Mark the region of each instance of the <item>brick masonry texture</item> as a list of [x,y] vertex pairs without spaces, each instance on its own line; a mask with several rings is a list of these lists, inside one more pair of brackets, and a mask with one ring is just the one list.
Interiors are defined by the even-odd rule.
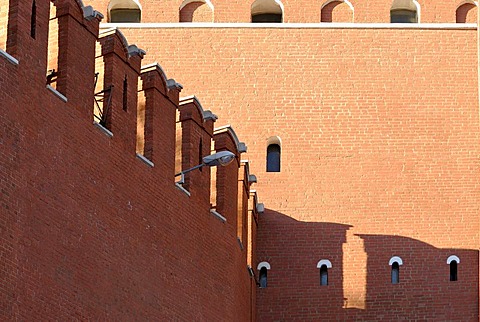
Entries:
[[[328,1],[318,0],[283,0],[282,3],[284,7],[284,22],[291,23],[315,23],[321,21],[321,7]],[[179,9],[183,1],[173,0],[164,0],[160,1],[152,0],[144,0],[140,2],[142,8],[142,22],[148,23],[157,22],[179,22],[180,16]],[[369,22],[374,23],[386,23],[390,22],[390,10],[393,1],[381,0],[361,1],[363,0],[351,0],[350,2],[354,8],[354,22],[363,23]],[[463,1],[456,1],[418,0],[421,10],[421,22],[428,23],[444,23],[448,22],[452,23],[456,23],[456,10]],[[234,0],[228,1],[211,1],[214,7],[214,22],[251,22],[250,12],[251,6],[254,1]],[[84,2],[87,4],[91,4],[97,9],[106,13],[109,0],[89,0]],[[342,11],[341,18],[344,17],[342,4],[336,8]],[[477,22],[473,18],[470,22]],[[343,22],[342,18],[339,22]]]
[[[0,320],[52,318],[56,319],[254,321],[362,320],[371,321],[425,320],[438,321],[478,321],[479,286],[479,162],[478,31],[474,29],[367,29],[359,25],[354,28],[187,28],[122,28],[127,40],[148,51],[142,62],[138,54],[126,60],[120,37],[102,38],[106,83],[122,84],[125,75],[134,75],[141,65],[159,61],[166,74],[185,86],[181,96],[196,95],[223,120],[227,120],[250,149],[241,158],[250,160],[249,170],[259,178],[256,186],[267,209],[255,222],[249,215],[249,229],[238,229],[238,205],[248,204],[238,195],[249,195],[238,181],[237,166],[217,170],[215,207],[228,219],[225,224],[209,214],[209,172],[194,172],[187,182],[191,198],[173,186],[174,130],[172,110],[178,97],[159,94],[162,90],[145,92],[145,101],[161,95],[161,115],[153,113],[154,121],[164,126],[162,134],[152,129],[148,111],[143,112],[146,131],[144,137],[149,151],[153,140],[163,144],[168,152],[153,146],[153,169],[135,157],[135,104],[122,111],[122,97],[118,95],[108,125],[114,134],[111,139],[91,123],[96,20],[80,28],[73,20],[81,21],[71,1],[58,1],[76,19],[59,20],[59,26],[68,22],[69,34],[61,34],[58,44],[68,44],[68,54],[59,56],[58,65],[61,69],[57,89],[69,98],[66,104],[45,88],[47,5],[39,3],[38,38],[32,40],[29,28],[31,3],[11,0],[16,17],[11,25],[19,30],[10,36],[6,50],[21,61],[17,67],[0,56],[0,96],[2,102],[0,168],[2,195],[0,225]],[[215,137],[215,149],[233,148],[233,140],[225,133],[213,132],[209,123],[199,127],[197,110],[188,105],[179,111],[184,123],[181,160],[190,167],[195,161],[199,138]],[[142,22],[178,22],[180,1],[142,1]],[[284,1],[284,22],[319,22],[322,1]],[[355,22],[389,22],[390,1],[352,1]],[[250,22],[250,1],[214,2],[214,22]],[[422,22],[456,22],[457,2],[420,1]],[[267,140],[275,135],[281,138],[282,168],[280,173],[265,172]],[[248,263],[255,269],[262,260],[270,264],[267,289],[255,289],[244,266]],[[394,256],[402,258],[399,284],[391,285],[389,260]],[[330,260],[329,286],[320,286],[319,260]],[[459,256],[458,281],[449,282],[448,256]],[[241,252],[236,239],[245,230],[257,245]],[[332,19],[349,20],[344,2],[332,13]],[[88,1],[105,13],[108,1]],[[475,11],[465,15],[468,23],[477,20]],[[129,98],[137,89],[135,82],[129,82]],[[156,81],[143,78],[143,85]]]
[[[104,61],[104,84],[115,84],[111,109],[105,126],[111,130],[113,137],[93,123],[95,55],[99,18],[85,19],[77,1],[56,1],[59,28],[57,88],[68,100],[46,87],[48,23],[49,1],[37,2],[36,38],[31,37],[31,2],[11,1],[11,28],[16,27],[14,46],[7,46],[7,51],[20,61],[17,65],[0,55],[1,118],[0,122],[0,320],[153,320],[210,321],[250,319],[255,288],[247,270],[247,247],[241,251],[237,241],[237,206],[249,203],[236,195],[249,196],[249,191],[239,193],[238,171],[241,155],[236,151],[236,160],[230,165],[217,188],[217,203],[224,202],[225,224],[210,214],[210,172],[207,168],[189,175],[190,197],[174,185],[175,149],[175,110],[196,115],[196,123],[183,124],[185,144],[195,148],[186,149],[182,157],[198,160],[198,134],[205,136],[204,155],[210,154],[210,142],[213,135],[213,120],[204,121],[197,107],[179,105],[177,86],[167,86],[159,68],[142,72],[140,89],[145,91],[144,116],[149,153],[155,166],[151,167],[136,156],[136,137],[137,81],[139,77],[142,52],[127,46],[119,31],[103,34],[100,40],[102,50],[97,58]],[[235,142],[229,133],[217,134],[216,149],[235,149]]]
[[[252,172],[259,178],[258,188],[268,211],[259,219],[257,261],[268,261],[272,267],[268,274],[269,286],[257,293],[258,320],[354,319],[375,320],[422,319],[433,320],[478,320],[478,139],[477,30],[398,30],[352,29],[211,28],[122,29],[128,37],[151,53],[145,60],[160,62],[168,74],[174,74],[179,82],[189,85],[184,94],[199,93],[204,103],[213,108],[220,117],[231,120],[237,132],[248,144]],[[267,138],[278,135],[282,141],[282,172],[265,173],[265,157]],[[403,261],[400,285],[391,285],[389,259],[399,255]],[[320,288],[317,261],[328,258],[332,263],[328,286]],[[452,254],[460,254],[459,282],[450,282],[446,258]]]

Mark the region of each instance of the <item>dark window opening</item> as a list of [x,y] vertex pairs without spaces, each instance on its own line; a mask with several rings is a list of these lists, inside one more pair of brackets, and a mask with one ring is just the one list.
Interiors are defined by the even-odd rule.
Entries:
[[267,286],[267,269],[266,267],[262,267],[260,270],[260,274],[259,279],[260,288],[266,288]]
[[394,262],[392,265],[391,278],[391,283],[394,284],[398,284],[399,282],[399,266],[398,262]]
[[255,23],[281,23],[282,21],[282,14],[277,14],[267,13],[263,13],[265,14],[260,14],[252,15],[252,22]]
[[321,286],[328,285],[328,269],[326,265],[325,264],[321,266],[320,271],[320,284]]
[[267,167],[266,171],[269,172],[280,172],[280,167],[281,149],[279,145],[277,144],[270,144],[267,149]]
[[126,75],[123,82],[123,110],[126,111],[127,111],[128,105],[128,83]]
[[32,4],[31,17],[31,27],[30,34],[33,39],[37,38],[36,37],[36,4],[34,0]]
[[417,18],[417,12],[415,11],[400,9],[396,10],[391,10],[391,23],[417,23],[418,19]]
[[114,9],[110,10],[110,22],[113,23],[140,23],[141,21],[141,11],[138,9]]
[[457,262],[458,261],[452,260],[450,264],[450,281],[457,281]]

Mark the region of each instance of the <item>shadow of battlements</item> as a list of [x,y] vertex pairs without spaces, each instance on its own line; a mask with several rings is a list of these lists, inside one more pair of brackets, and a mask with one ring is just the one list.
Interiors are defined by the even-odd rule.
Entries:
[[[401,236],[356,234],[352,225],[327,222],[310,222],[297,220],[287,215],[267,208],[265,213],[260,216],[257,243],[257,265],[261,262],[268,262],[272,268],[268,271],[268,284],[266,288],[257,290],[257,321],[321,321],[340,320],[344,321],[365,320],[371,321],[402,320],[452,320],[478,321],[478,251],[473,249],[451,248],[438,248],[416,239]],[[403,263],[400,267],[400,283],[392,285],[390,259],[395,256],[400,257]],[[320,270],[316,264],[323,259],[329,260],[333,266],[328,270],[328,285],[320,286]],[[459,258],[457,281],[450,281],[450,267],[447,263],[447,258],[453,254]]]

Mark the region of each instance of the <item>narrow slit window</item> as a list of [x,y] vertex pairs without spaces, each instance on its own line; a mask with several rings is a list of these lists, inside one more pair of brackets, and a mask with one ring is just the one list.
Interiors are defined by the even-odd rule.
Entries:
[[394,284],[398,284],[399,282],[399,264],[398,262],[394,262],[391,266],[391,283]]
[[453,260],[450,263],[450,281],[456,281],[458,280],[457,271],[457,261]]
[[33,39],[37,38],[36,37],[36,3],[34,0],[32,4],[31,15],[31,26],[30,34]]
[[257,269],[259,272],[259,278],[258,283],[257,285],[261,288],[266,288],[267,286],[267,271],[270,270],[271,267],[269,263],[267,262],[262,262],[258,264]]
[[450,255],[447,260],[447,264],[449,265],[449,272],[450,270],[449,279],[451,281],[457,281],[458,279],[458,265],[460,262],[460,258],[455,255]]
[[320,271],[320,284],[321,286],[325,286],[328,285],[328,271],[327,264],[326,266],[325,264],[321,266]]
[[267,148],[267,167],[266,171],[269,172],[280,172],[281,152],[281,150],[280,145],[276,144],[269,144]]
[[260,270],[259,283],[260,288],[266,288],[267,286],[267,269],[266,267],[262,267]]
[[329,284],[328,279],[329,268],[330,270],[332,267],[332,263],[327,259],[321,259],[317,264],[317,268],[319,269],[320,277],[320,286],[326,286]]

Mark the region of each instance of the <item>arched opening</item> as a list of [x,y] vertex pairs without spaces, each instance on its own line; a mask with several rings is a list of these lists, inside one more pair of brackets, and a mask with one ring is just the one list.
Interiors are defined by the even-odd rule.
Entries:
[[212,4],[209,0],[185,0],[182,4],[179,9],[179,22],[213,22],[213,16],[214,8]]
[[251,7],[251,21],[254,23],[279,23],[283,22],[283,4],[278,0],[256,0]]
[[398,262],[394,262],[391,267],[391,283],[394,284],[398,284],[399,282],[399,264]]
[[323,4],[321,11],[321,22],[354,22],[354,9],[350,2],[346,0],[330,0]]
[[457,281],[458,279],[458,264],[460,263],[460,259],[456,256],[454,255],[450,255],[447,260],[447,264],[449,265],[450,275],[450,281]]
[[477,22],[477,18],[478,10],[477,11],[478,3],[475,1],[467,1],[469,2],[465,2],[458,7],[456,11],[456,22],[459,23],[475,23]]
[[274,143],[267,146],[267,167],[266,171],[269,172],[280,172],[281,154],[281,149],[279,144]]
[[398,284],[400,280],[400,273],[399,269],[402,264],[403,266],[403,261],[400,257],[396,256],[394,256],[389,260],[389,264],[391,267],[391,283],[394,284]]
[[413,0],[394,0],[394,1],[390,10],[391,23],[415,23],[419,22],[419,5],[417,1]]
[[328,285],[328,269],[332,268],[332,265],[330,261],[326,259],[321,259],[317,264],[317,268],[321,269],[320,270],[320,284],[321,286],[325,286]]
[[258,264],[257,269],[258,271],[259,269],[259,277],[258,286],[261,288],[266,288],[267,286],[267,271],[270,270],[271,267],[269,263],[267,262],[262,262]]
[[141,6],[138,0],[111,0],[108,6],[108,18],[109,22],[114,23],[137,23],[141,22]]

